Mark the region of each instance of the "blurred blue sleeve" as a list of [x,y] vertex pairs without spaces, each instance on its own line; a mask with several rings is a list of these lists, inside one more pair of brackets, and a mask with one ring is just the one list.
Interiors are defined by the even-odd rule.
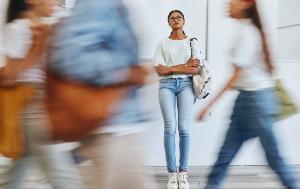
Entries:
[[127,11],[119,0],[79,0],[74,10],[73,15],[65,20],[62,25],[56,30],[50,56],[50,68],[58,74],[67,76],[72,79],[78,80],[89,84],[101,86],[118,83],[126,78],[128,69],[138,63],[138,44],[132,29],[127,19]]

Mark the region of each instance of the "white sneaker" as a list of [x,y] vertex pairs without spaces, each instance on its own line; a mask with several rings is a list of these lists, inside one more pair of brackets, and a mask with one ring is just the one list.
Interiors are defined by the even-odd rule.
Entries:
[[178,181],[179,189],[189,189],[190,187],[190,186],[187,179],[188,179],[187,173],[185,172],[181,172],[179,173],[178,174]]
[[178,188],[177,173],[169,173],[169,178],[167,186],[167,189],[178,189]]

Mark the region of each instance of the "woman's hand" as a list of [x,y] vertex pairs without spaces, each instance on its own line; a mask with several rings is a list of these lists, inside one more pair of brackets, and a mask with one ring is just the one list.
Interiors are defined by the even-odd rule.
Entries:
[[32,33],[33,33],[32,42],[32,46],[28,54],[24,58],[20,59],[16,59],[8,58],[8,57],[5,59],[6,63],[5,67],[1,68],[0,71],[0,85],[3,86],[8,87],[13,86],[16,84],[16,80],[23,71],[30,68],[34,65],[40,63],[40,59],[44,54],[47,49],[48,44],[48,40],[51,32],[51,28],[47,25],[41,24],[37,25],[35,25],[31,27]]
[[147,67],[140,65],[136,65],[138,66],[135,66],[130,69],[130,73],[128,78],[127,79],[128,83],[132,84],[133,85],[142,85],[140,86],[147,84],[147,77],[149,76],[150,72],[150,71]]
[[14,80],[13,78],[15,77],[8,77],[8,73],[6,65],[5,67],[1,67],[0,70],[0,87],[7,87],[14,86],[15,84]]
[[16,80],[18,76],[16,70],[18,68],[19,64],[18,63],[20,62],[12,61],[8,61],[8,59],[6,59],[6,64],[5,66],[0,68],[0,86],[3,87],[12,87],[16,85]]
[[197,115],[196,120],[198,121],[202,121],[207,115],[210,109],[210,106],[208,106],[205,108]]
[[40,52],[43,53],[46,49],[48,45],[49,39],[52,33],[52,30],[50,26],[45,24],[41,24],[37,25],[33,25],[31,28],[33,35],[33,40],[32,38],[33,44],[34,46],[40,49]]
[[169,67],[159,64],[159,65],[155,67],[155,69],[158,74],[158,75],[163,76],[170,75],[171,73],[171,69]]
[[273,64],[272,63],[268,63],[270,64],[267,64],[267,69],[270,75],[271,73],[271,76],[274,72],[275,68]]
[[195,58],[190,58],[187,63],[186,62],[187,67],[199,67],[200,65],[200,60]]

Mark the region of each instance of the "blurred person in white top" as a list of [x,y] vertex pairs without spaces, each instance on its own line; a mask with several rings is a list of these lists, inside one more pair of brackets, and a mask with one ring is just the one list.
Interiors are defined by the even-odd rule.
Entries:
[[1,176],[0,189],[17,189],[23,186],[22,182],[28,171],[29,165],[33,165],[43,173],[54,189],[79,189],[81,186],[78,173],[70,153],[58,150],[56,146],[51,145],[48,128],[47,115],[43,102],[45,94],[44,86],[45,64],[45,57],[48,41],[51,31],[50,26],[45,23],[47,17],[49,18],[53,13],[57,4],[57,0],[10,0],[8,6],[6,22],[3,32],[3,43],[5,48],[2,48],[2,53],[5,58],[5,65],[0,69],[1,83],[2,86],[12,86],[20,84],[24,84],[33,87],[35,92],[31,102],[26,106],[21,118],[24,136],[24,152],[22,156],[12,164],[12,167]]
[[3,27],[5,20],[5,16],[7,1],[9,0],[4,0],[0,1],[0,68],[3,67],[5,63],[2,50],[3,46]]
[[199,114],[198,118],[202,119],[216,102],[227,90],[232,89],[238,90],[239,93],[234,105],[231,117],[231,121],[226,136],[215,163],[208,177],[206,189],[219,189],[225,177],[230,164],[242,146],[247,140],[258,137],[261,143],[265,153],[267,161],[271,169],[276,172],[283,185],[289,189],[298,189],[293,173],[282,157],[279,146],[273,131],[273,126],[276,120],[276,116],[278,113],[278,105],[272,75],[274,69],[268,47],[266,38],[257,8],[255,0],[230,0],[230,7],[229,9],[230,17],[234,19],[236,23],[236,27],[232,33],[236,36],[232,41],[230,56],[233,69],[233,73],[229,80],[203,111]]

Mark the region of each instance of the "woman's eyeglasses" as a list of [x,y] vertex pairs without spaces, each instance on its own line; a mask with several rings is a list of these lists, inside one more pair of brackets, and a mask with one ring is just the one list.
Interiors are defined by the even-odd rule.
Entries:
[[173,22],[177,20],[177,21],[181,21],[182,20],[182,16],[178,16],[176,17],[171,17],[170,16],[169,21],[173,21]]

